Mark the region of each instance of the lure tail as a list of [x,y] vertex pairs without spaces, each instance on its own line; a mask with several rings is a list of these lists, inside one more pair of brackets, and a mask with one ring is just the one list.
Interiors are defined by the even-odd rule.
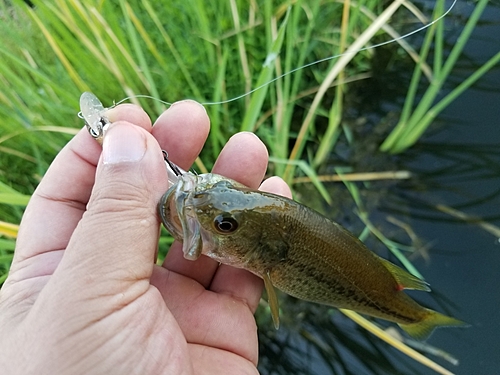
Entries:
[[407,333],[414,338],[418,340],[425,340],[431,335],[435,328],[446,327],[467,327],[468,324],[452,317],[447,316],[432,310],[427,309],[427,314],[424,319],[417,323],[407,324],[399,324],[400,327]]

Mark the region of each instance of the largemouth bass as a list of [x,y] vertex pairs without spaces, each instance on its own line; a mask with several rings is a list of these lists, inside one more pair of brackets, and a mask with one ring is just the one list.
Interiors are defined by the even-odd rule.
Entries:
[[202,254],[228,265],[245,269],[261,277],[264,281],[275,326],[279,325],[279,309],[274,287],[297,298],[318,303],[351,310],[397,323],[402,329],[415,338],[426,339],[435,327],[464,325],[461,321],[421,306],[404,293],[402,289],[430,290],[427,283],[373,253],[357,238],[341,226],[311,209],[292,200],[273,194],[253,190],[220,175],[183,173],[179,179],[163,196],[159,205],[159,212],[165,226],[176,239],[182,241],[184,257],[194,261]]

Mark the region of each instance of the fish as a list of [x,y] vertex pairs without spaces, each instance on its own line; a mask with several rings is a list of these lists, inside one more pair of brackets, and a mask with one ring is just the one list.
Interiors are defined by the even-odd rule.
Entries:
[[164,225],[174,238],[182,242],[182,249],[185,259],[196,260],[203,254],[221,263],[247,270],[263,279],[275,328],[279,328],[279,307],[275,288],[298,299],[355,311],[366,315],[396,323],[412,337],[421,340],[428,338],[435,328],[449,326],[465,326],[464,322],[424,307],[420,305],[404,293],[405,289],[431,291],[427,283],[374,253],[360,240],[340,225],[310,208],[295,201],[275,194],[254,190],[228,178],[212,173],[198,175],[188,172],[178,176],[177,182],[166,191],[159,203],[159,214]]

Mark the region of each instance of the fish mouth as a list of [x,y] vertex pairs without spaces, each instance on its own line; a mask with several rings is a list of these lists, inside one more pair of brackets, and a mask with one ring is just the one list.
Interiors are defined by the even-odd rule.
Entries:
[[159,214],[163,224],[176,240],[182,241],[184,257],[189,260],[196,260],[203,253],[203,249],[213,248],[214,243],[210,234],[202,228],[196,214],[196,207],[195,202],[196,188],[199,182],[199,176],[187,172],[179,177],[178,182],[169,188],[165,194],[161,198],[158,206],[159,210]]
[[158,207],[159,215],[164,226],[171,234],[176,240],[182,241],[183,238],[182,233],[182,224],[179,219],[175,205],[172,205],[172,201],[175,195],[176,185],[172,185],[167,191],[161,198],[159,202]]

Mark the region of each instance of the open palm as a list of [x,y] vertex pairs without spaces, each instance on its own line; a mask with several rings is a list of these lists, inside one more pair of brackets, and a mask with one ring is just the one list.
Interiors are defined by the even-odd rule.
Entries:
[[[22,220],[14,259],[9,276],[0,293],[0,366],[3,374],[224,374],[255,374],[258,355],[257,330],[253,315],[262,292],[262,280],[248,272],[219,264],[203,256],[195,262],[184,260],[179,243],[174,243],[163,265],[154,265],[159,233],[157,203],[169,185],[160,149],[167,150],[172,161],[184,169],[189,168],[202,148],[209,130],[209,120],[203,108],[197,103],[186,101],[175,104],[158,119],[153,128],[147,115],[138,107],[124,104],[110,111],[109,116],[113,123],[105,137],[103,149],[83,130],[60,152],[34,194]],[[239,133],[230,140],[217,160],[214,171],[256,188],[263,178],[267,165],[267,152],[262,143],[251,133]],[[262,189],[285,195],[291,194],[283,181],[273,178],[263,184]]]

